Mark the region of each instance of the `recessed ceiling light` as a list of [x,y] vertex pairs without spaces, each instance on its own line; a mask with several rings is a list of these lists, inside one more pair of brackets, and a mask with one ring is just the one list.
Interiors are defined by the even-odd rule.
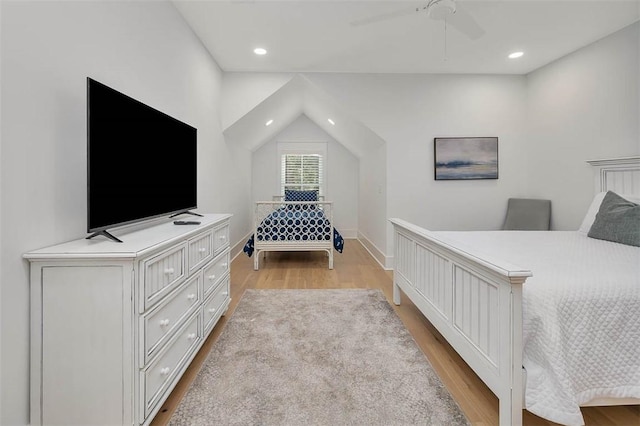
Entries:
[[328,122],[332,125],[335,125],[335,122],[330,118],[328,118]]
[[263,48],[255,48],[254,51],[255,54],[260,55],[265,55],[267,52],[267,50]]
[[268,120],[265,124],[265,126],[268,126],[272,124],[273,123],[273,119]]
[[513,59],[519,58],[523,56],[524,54],[524,52],[520,51],[516,51],[518,52],[514,52],[508,55],[508,58]]

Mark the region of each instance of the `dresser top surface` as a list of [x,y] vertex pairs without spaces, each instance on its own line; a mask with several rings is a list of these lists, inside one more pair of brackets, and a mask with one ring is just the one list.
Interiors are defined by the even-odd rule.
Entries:
[[120,243],[110,240],[103,236],[98,236],[92,239],[83,238],[25,253],[24,257],[32,261],[51,259],[95,258],[128,259],[139,257],[155,250],[162,246],[169,245],[192,237],[207,229],[220,225],[231,218],[232,214],[206,214],[200,217],[179,218],[183,220],[202,222],[198,225],[175,225],[172,220],[167,219],[160,223],[154,222],[153,225],[129,227],[114,230],[109,232],[124,242]]

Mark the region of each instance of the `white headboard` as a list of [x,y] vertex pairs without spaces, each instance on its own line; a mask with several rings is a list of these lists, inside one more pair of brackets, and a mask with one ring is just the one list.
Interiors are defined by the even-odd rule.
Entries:
[[595,193],[611,190],[619,194],[623,194],[640,196],[640,156],[595,160],[586,161],[595,168]]

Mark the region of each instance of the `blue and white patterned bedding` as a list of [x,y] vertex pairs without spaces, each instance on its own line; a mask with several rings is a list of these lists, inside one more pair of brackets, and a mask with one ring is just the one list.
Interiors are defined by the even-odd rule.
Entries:
[[[288,205],[272,212],[263,220],[258,228],[258,241],[330,241],[330,235],[331,225],[322,210],[313,205],[304,204],[300,205]],[[337,230],[333,227],[333,244],[336,251],[342,253],[344,245],[344,239]],[[254,235],[252,235],[244,246],[243,250],[249,257],[252,256],[254,249]]]

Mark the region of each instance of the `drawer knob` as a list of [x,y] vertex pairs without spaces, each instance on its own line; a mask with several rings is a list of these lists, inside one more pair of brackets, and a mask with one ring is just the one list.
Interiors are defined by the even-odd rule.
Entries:
[[194,340],[196,337],[196,333],[191,333],[187,335],[187,339],[190,340]]
[[216,276],[212,274],[213,275],[210,275],[209,274],[208,279],[211,281],[215,280]]
[[159,322],[160,326],[165,327],[169,325],[170,321],[169,319],[164,319]]
[[175,271],[174,268],[168,268],[166,269],[165,269],[164,273],[167,275],[173,275]]
[[226,269],[228,267],[228,263],[224,262],[226,263],[222,263],[221,266]]
[[196,296],[196,294],[189,294],[188,296],[187,294],[187,298],[190,302],[191,301],[195,300]]
[[208,312],[212,314],[216,312],[216,308],[212,308],[208,309]]
[[200,253],[204,253],[206,252],[206,248],[199,248],[198,252]]
[[222,295],[226,297],[227,295],[228,297],[228,292],[223,292]]
[[226,241],[226,237],[225,235],[221,235],[219,238],[219,239],[224,241],[225,239]]
[[169,367],[165,367],[160,370],[160,374],[164,376],[168,375],[170,373],[170,369]]

